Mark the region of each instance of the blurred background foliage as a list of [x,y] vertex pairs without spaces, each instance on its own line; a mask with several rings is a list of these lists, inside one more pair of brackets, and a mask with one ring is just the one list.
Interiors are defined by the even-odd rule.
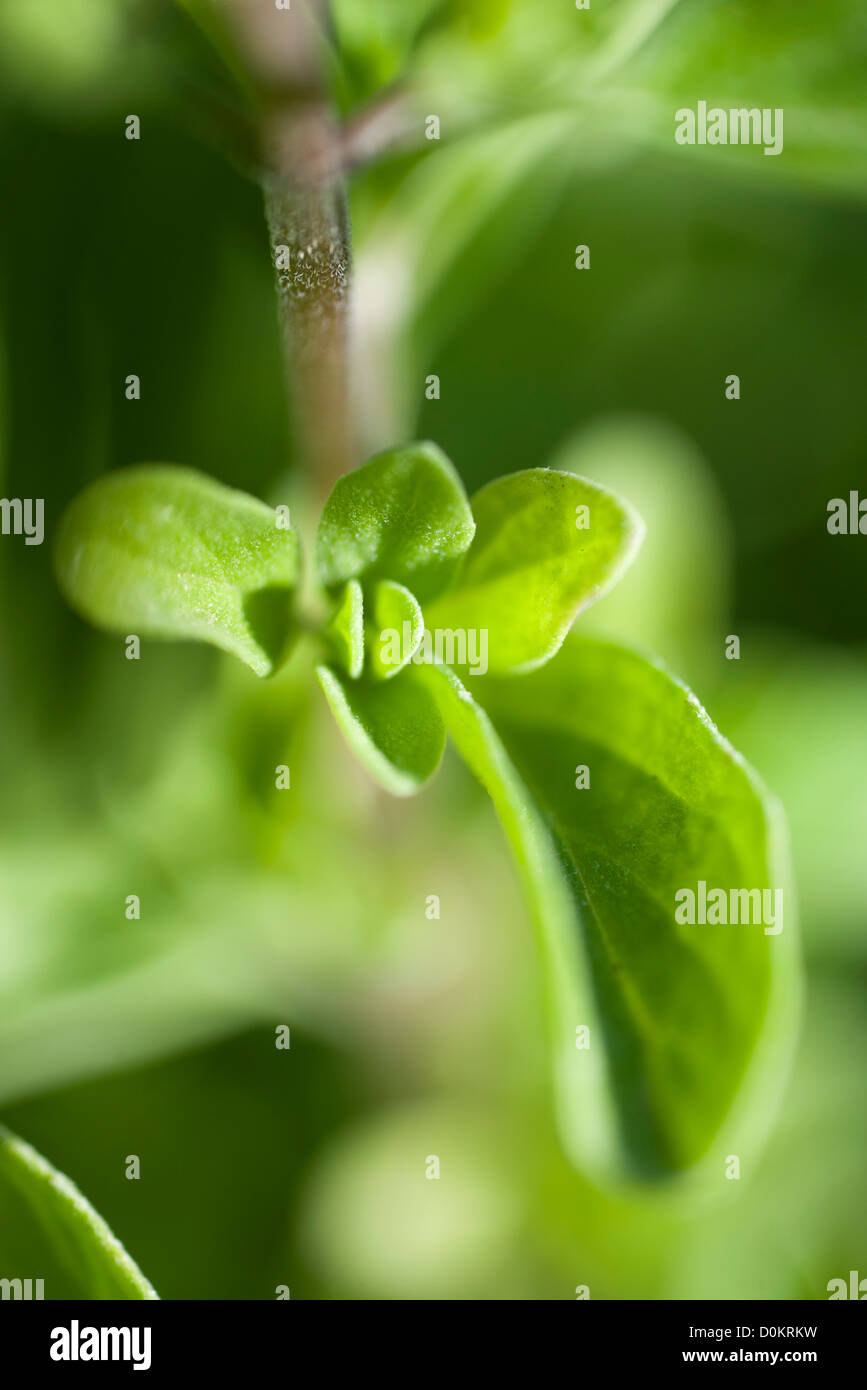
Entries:
[[[337,0],[330,62],[336,103],[349,115],[398,82],[418,115],[439,114],[441,142],[414,141],[353,179],[358,410],[365,452],[417,435],[436,438],[473,489],[502,472],[554,462],[622,489],[649,521],[646,548],[620,588],[583,619],[667,657],[784,802],[791,828],[808,966],[807,1020],[785,1107],[761,1167],[707,1199],[593,1189],[566,1166],[552,1128],[537,961],[506,849],[482,795],[452,759],[417,802],[392,803],[372,789],[307,691],[303,657],[266,684],[211,651],[146,644],[138,664],[66,611],[52,582],[49,543],[63,504],[96,474],[139,460],[182,461],[272,501],[305,501],[290,453],[272,282],[260,197],[236,152],[251,100],[199,27],[206,0],[0,0],[0,150],[5,198],[0,235],[0,492],[46,499],[47,544],[0,543],[0,1102],[3,1119],[81,1185],[164,1297],[271,1298],[282,1283],[297,1297],[569,1298],[585,1283],[594,1297],[825,1297],[827,1280],[865,1265],[867,815],[865,539],[826,534],[827,500],[867,486],[863,364],[867,227],[866,12],[859,0],[620,0],[579,13],[565,0]],[[673,110],[698,101],[785,108],[785,153],[674,146]],[[274,767],[291,764],[292,792],[274,791]],[[142,400],[123,399],[128,372],[142,377]],[[727,634],[741,636],[741,661],[723,660]],[[591,246],[591,271],[574,270],[576,244]],[[142,118],[140,143],[123,138],[128,113]],[[741,401],[723,399],[727,374],[741,376]],[[141,921],[124,919],[126,894],[141,896]],[[291,1051],[275,1050],[276,1025],[291,1025]],[[440,1156],[441,1181],[424,1180],[427,1155]],[[141,1181],[123,1177],[130,1153],[141,1156]],[[441,921],[424,917],[429,893],[441,896]],[[424,399],[428,374],[441,377],[441,399]]]

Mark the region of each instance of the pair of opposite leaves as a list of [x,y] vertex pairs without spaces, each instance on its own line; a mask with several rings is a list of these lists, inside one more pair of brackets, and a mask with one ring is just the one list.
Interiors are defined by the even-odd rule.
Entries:
[[[452,464],[431,444],[385,452],[338,481],[323,510],[314,546],[318,578],[333,602],[324,634],[333,657],[316,672],[346,739],[376,778],[395,795],[412,794],[436,771],[448,733],[493,800],[518,861],[536,923],[550,1009],[556,1102],[563,1143],[576,1164],[599,1174],[652,1179],[702,1169],[719,1176],[728,1153],[755,1153],[779,1093],[794,1035],[797,977],[794,924],[771,936],[760,925],[684,926],[673,918],[678,888],[781,888],[787,871],[779,816],[749,768],[722,738],[693,695],[659,666],[622,645],[565,638],[577,612],[610,587],[637,550],[644,527],[632,509],[612,493],[572,474],[536,469],[506,476],[485,487],[469,502]],[[291,596],[301,569],[297,538],[265,504],[187,469],[145,464],[101,478],[72,503],[61,523],[56,552],[59,580],[71,604],[96,624],[121,632],[207,640],[243,659],[258,675],[269,675],[285,658],[292,636]],[[426,630],[487,634],[487,674],[476,674],[410,659]],[[382,630],[408,634],[398,665],[382,663]],[[576,788],[576,766],[590,767],[590,786]]]

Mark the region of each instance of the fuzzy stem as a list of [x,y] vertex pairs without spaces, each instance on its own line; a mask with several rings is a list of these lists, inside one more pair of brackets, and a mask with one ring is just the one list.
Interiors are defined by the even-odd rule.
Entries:
[[327,494],[337,477],[354,465],[348,358],[348,320],[351,255],[341,136],[328,102],[322,70],[323,41],[328,19],[326,0],[307,0],[285,12],[264,0],[227,0],[229,13],[253,75],[262,94],[263,191],[273,254],[282,247],[289,264],[277,267],[277,282],[290,406],[298,458],[320,495]]
[[284,174],[267,173],[264,179],[265,205],[272,247],[285,247],[288,251],[289,267],[277,271],[279,301],[290,402],[299,456],[320,493],[327,493],[338,476],[353,466],[348,351],[348,316],[350,257],[348,222],[344,193],[339,184],[317,187],[299,182]]

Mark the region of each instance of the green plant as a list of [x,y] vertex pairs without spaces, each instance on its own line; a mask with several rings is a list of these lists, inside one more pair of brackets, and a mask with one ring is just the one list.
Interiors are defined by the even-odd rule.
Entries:
[[[129,635],[207,640],[267,677],[300,645],[350,746],[385,791],[403,797],[419,791],[438,768],[448,735],[493,799],[518,862],[537,927],[549,1002],[556,1103],[564,1144],[575,1162],[595,1174],[651,1180],[694,1172],[760,1140],[779,1093],[794,1035],[798,986],[792,901],[779,812],[747,765],[721,737],[694,696],[652,660],[615,644],[566,636],[579,612],[616,582],[639,546],[644,526],[627,502],[572,472],[535,468],[498,479],[468,500],[456,469],[434,444],[391,449],[357,468],[349,399],[346,319],[351,257],[342,178],[367,127],[361,117],[339,129],[330,109],[320,5],[280,14],[228,5],[229,27],[215,26],[199,1],[189,7],[224,54],[239,56],[252,112],[285,337],[288,387],[299,459],[326,498],[313,544],[302,546],[287,514],[185,468],[144,464],[98,479],[70,505],[56,541],[57,577],[72,606],[100,626]],[[770,934],[755,922],[685,928],[675,917],[676,894],[700,883],[724,894],[784,891],[787,930]],[[313,575],[302,588],[299,555],[313,550]]]
[[[7,824],[3,847],[1,1083],[9,1122],[82,1183],[165,1293],[274,1290],[259,1239],[248,1240],[247,1279],[232,1283],[237,1230],[286,1225],[284,1261],[306,1293],[461,1293],[472,1250],[462,1211],[499,1178],[502,1232],[518,1224],[550,1264],[524,1287],[568,1292],[577,1261],[613,1294],[816,1294],[829,1249],[843,1270],[858,1260],[853,1190],[860,1164],[859,975],[863,870],[852,846],[864,676],[856,657],[813,641],[857,642],[857,545],[824,555],[823,498],[845,492],[861,435],[852,386],[859,322],[856,243],[863,191],[863,18],[854,0],[755,7],[620,0],[586,11],[523,0],[306,0],[287,10],[226,0],[123,4],[78,0],[95,22],[57,28],[46,4],[15,4],[0,22],[10,199],[0,361],[5,488],[65,499],[102,474],[72,506],[57,538],[58,574],[76,608],[111,631],[210,641],[244,662],[207,686],[213,653],[146,650],[138,667],[62,612],[32,553],[3,548]],[[101,1270],[99,1219],[67,1251],[64,1209],[28,1198],[0,1153],[0,1273],[46,1274],[48,1295],[139,1289]],[[774,802],[680,684],[644,651],[663,651],[787,802],[815,979],[796,1085],[758,1173],[756,1155],[782,1089],[798,1004],[798,952],[784,835]],[[696,98],[786,106],[786,152],[674,145],[672,112]],[[539,967],[513,923],[484,801],[454,760],[428,789],[449,737],[496,803],[534,914]],[[786,927],[679,920],[678,895],[702,885],[724,896],[782,891]],[[213,1039],[286,1017],[298,1039],[261,1107],[238,1104],[274,1060],[268,1036],[218,1052]],[[197,1151],[208,1105],[247,1140],[182,1183],[157,1155]],[[268,305],[268,259],[278,271],[295,491],[285,493],[282,410]],[[547,988],[554,1097],[571,1174],[551,1144],[535,1029],[537,981]],[[39,410],[44,332],[59,308],[77,370],[56,375],[53,411]],[[514,1259],[494,1240],[477,1289],[513,1293],[528,1252],[515,1237]],[[728,551],[736,560],[743,663],[721,661]],[[570,632],[571,619],[627,567],[642,528],[627,505],[587,477],[617,489],[645,516],[648,543],[623,583]],[[346,313],[352,280],[362,364],[360,424],[350,408]],[[449,1135],[449,1183],[418,1191],[415,1151],[444,1147]],[[108,405],[118,366],[143,371],[143,406]],[[195,1185],[201,1233],[217,1208],[225,1254],[178,1221]],[[499,1131],[452,1184],[454,1152],[495,1116]],[[382,794],[321,736],[330,713]],[[118,1154],[142,1147],[147,1184],[115,1184]],[[173,464],[107,471],[139,456],[185,459],[256,499]],[[435,445],[409,446],[356,467],[384,444],[429,434],[448,450],[469,493]],[[344,178],[390,145],[394,156],[354,180],[351,254]],[[714,372],[743,371],[743,406],[723,405]],[[656,1201],[707,1175],[718,1202]],[[438,1283],[423,1232],[436,1226],[451,1254]],[[142,112],[142,146],[118,138],[117,112]],[[640,1191],[593,1191],[584,1175],[641,1180]],[[195,144],[202,132],[251,179],[245,183]],[[131,887],[146,905],[140,927],[117,920]],[[660,418],[593,424],[592,414],[638,408]],[[574,274],[574,242],[593,241],[593,275]],[[431,1093],[447,1103],[403,1126],[403,1112]],[[420,922],[430,888],[443,892],[443,923]],[[250,182],[263,189],[271,247],[258,229]],[[69,208],[60,260],[52,245],[55,203]],[[163,1058],[145,1100],[132,1067]],[[332,1044],[351,1081],[309,1059]],[[318,538],[307,516],[307,487],[325,504]],[[205,1040],[218,1081],[185,1052]],[[292,792],[274,791],[277,762],[292,763]],[[750,1183],[720,1183],[731,1151]],[[126,1108],[120,1124],[114,1149],[100,1116]],[[352,1262],[352,1212],[370,1210]],[[440,114],[442,143],[424,140],[428,110]],[[430,1213],[448,1187],[453,1226]],[[257,26],[294,33],[290,54]],[[282,1103],[287,1061],[298,1088]],[[381,1272],[388,1241],[403,1258]],[[533,1134],[520,1157],[508,1138]]]
[[[385,790],[404,797],[420,790],[440,764],[447,733],[492,797],[519,863],[538,928],[551,1011],[553,1060],[561,1131],[572,1158],[593,1172],[650,1179],[676,1174],[752,1143],[784,1074],[796,999],[793,924],[772,935],[755,922],[684,929],[674,918],[677,890],[701,882],[723,891],[784,889],[787,871],[778,814],[754,775],[716,730],[694,696],[653,661],[615,644],[566,638],[576,614],[614,583],[640,544],[642,524],[630,506],[605,489],[569,473],[536,469],[501,478],[468,500],[454,467],[433,444],[418,444],[384,453],[337,481],[325,504],[312,548],[319,591],[329,599],[318,627],[293,599],[299,576],[299,540],[277,511],[187,470],[145,465],[100,478],[73,502],[57,535],[57,575],[71,605],[104,628],[140,636],[201,638],[238,656],[259,676],[275,671],[301,636],[345,740]],[[473,668],[465,633],[485,634],[486,670]],[[437,634],[453,648],[448,663],[436,649]],[[400,637],[391,662],[382,655]]]

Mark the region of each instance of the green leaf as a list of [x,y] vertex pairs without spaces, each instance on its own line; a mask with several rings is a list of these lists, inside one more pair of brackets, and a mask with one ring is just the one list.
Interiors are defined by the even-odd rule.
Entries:
[[425,624],[421,608],[412,593],[403,586],[389,581],[381,581],[376,587],[374,595],[374,608],[375,628],[371,629],[371,656],[372,674],[379,679],[391,679],[412,659],[422,640]]
[[674,425],[649,417],[612,416],[598,420],[562,444],[550,466],[588,477],[630,499],[647,525],[640,553],[613,589],[581,619],[581,633],[640,643],[691,676],[696,665],[718,661],[719,635],[726,617],[730,541],[725,507],[711,470],[695,444]]
[[320,579],[329,588],[353,578],[386,579],[408,586],[422,604],[446,586],[474,534],[473,516],[460,479],[447,457],[433,443],[420,443],[378,455],[353,472],[339,479],[325,504],[317,533],[316,558]]
[[157,1299],[157,1295],[100,1216],[67,1177],[55,1169],[30,1146],[0,1126],[0,1278],[44,1280],[44,1299]]
[[56,566],[59,583],[71,605],[96,625],[124,634],[204,640],[240,658],[260,676],[269,675],[285,657],[291,625],[290,594],[298,576],[298,543],[292,530],[278,528],[276,512],[250,495],[228,488],[193,470],[169,465],[139,465],[101,477],[71,503],[61,522],[56,548]]
[[355,580],[351,580],[346,586],[327,630],[335,645],[343,667],[351,678],[356,679],[361,675],[364,663],[364,639],[363,596],[361,585]]
[[425,610],[427,628],[475,630],[488,632],[488,668],[492,672],[526,671],[545,662],[558,650],[577,613],[609,589],[630,562],[643,538],[644,524],[629,504],[609,491],[570,473],[535,468],[503,477],[486,486],[471,499],[477,532],[452,589]]
[[[458,748],[493,797],[523,873],[538,930],[552,1014],[555,1081],[563,1142],[575,1162],[599,1174],[653,1180],[682,1173],[700,1161],[718,1182],[728,1153],[752,1167],[783,1083],[793,1039],[799,984],[795,918],[778,810],[690,692],[657,665],[609,643],[570,639],[554,662],[522,680],[487,680],[483,689],[484,710],[444,668],[425,667]],[[703,882],[710,888],[783,890],[783,930],[773,935],[758,925],[678,925],[675,894]],[[579,767],[589,768],[590,786],[577,788]],[[580,1027],[589,1029],[589,1048],[575,1045]]]
[[370,684],[363,681],[345,682],[328,666],[318,666],[317,675],[333,713],[349,745],[374,778],[388,791],[399,797],[415,794],[437,769],[444,749],[446,730],[435,700],[411,670],[403,672],[399,680]]

